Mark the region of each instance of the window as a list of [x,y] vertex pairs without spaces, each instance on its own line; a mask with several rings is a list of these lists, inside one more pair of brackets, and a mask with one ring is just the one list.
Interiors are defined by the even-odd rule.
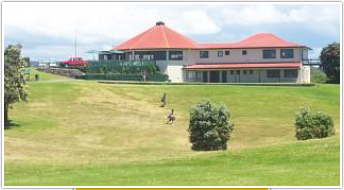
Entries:
[[169,60],[183,60],[183,52],[181,51],[169,51]]
[[280,70],[267,70],[267,78],[279,78],[280,76]]
[[222,71],[222,82],[227,82],[227,71]]
[[233,75],[234,73],[233,69],[232,71],[231,69],[230,74]]
[[207,71],[203,71],[202,78],[203,78],[203,82],[208,82],[208,72]]
[[246,70],[243,70],[243,75],[246,75]]
[[250,70],[250,74],[252,75],[253,74],[253,70]]
[[227,56],[230,55],[230,51],[225,51],[225,55]]
[[265,59],[276,58],[276,50],[263,50],[263,58]]
[[156,60],[166,60],[166,51],[155,51],[153,53],[155,61]]
[[247,55],[247,50],[242,50],[242,55]]
[[280,52],[281,53],[280,57],[283,58],[293,58],[293,49],[281,49]]
[[237,74],[240,75],[240,70],[237,70]]
[[218,51],[217,55],[219,56],[217,57],[223,57],[223,51]]
[[208,58],[209,56],[209,52],[207,51],[200,51],[200,58]]
[[293,69],[291,70],[284,70],[284,78],[296,78],[298,73],[297,70]]

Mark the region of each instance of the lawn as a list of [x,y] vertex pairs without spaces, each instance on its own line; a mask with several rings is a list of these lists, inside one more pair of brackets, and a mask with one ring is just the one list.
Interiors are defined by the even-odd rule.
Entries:
[[[258,185],[266,186],[291,185],[313,186],[324,185],[338,186],[340,182],[340,143],[339,139],[340,103],[340,85],[317,85],[313,87],[275,87],[247,86],[155,85],[134,85],[102,84],[92,81],[71,81],[63,77],[40,73],[42,81],[29,83],[29,101],[17,103],[10,112],[10,118],[18,125],[4,131],[4,145],[5,165],[4,169],[6,186],[19,186],[42,185],[46,186],[127,185]],[[202,100],[210,100],[217,104],[224,102],[231,110],[231,120],[235,125],[228,151],[218,152],[193,152],[188,141],[188,120],[190,106]],[[333,117],[337,131],[334,137],[319,140],[297,141],[294,136],[294,122],[295,114],[302,107],[309,107],[314,111],[325,111]],[[177,120],[173,126],[165,124],[167,115],[170,109],[174,109]],[[167,93],[167,106],[163,108],[159,107],[162,93]]]

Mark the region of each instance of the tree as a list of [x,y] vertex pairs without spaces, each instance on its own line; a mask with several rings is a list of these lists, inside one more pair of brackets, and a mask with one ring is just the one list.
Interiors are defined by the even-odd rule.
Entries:
[[231,133],[234,125],[229,123],[230,114],[226,106],[222,105],[218,108],[208,101],[204,101],[196,105],[190,109],[190,116],[189,127],[190,141],[192,144],[192,150],[227,150],[227,143],[230,138]]
[[4,53],[4,118],[5,122],[9,122],[8,112],[10,105],[14,103],[22,100],[25,101],[27,100],[27,94],[24,88],[25,84],[25,81],[23,76],[20,70],[24,65],[24,61],[21,57],[21,46],[19,45],[9,45],[6,49]]
[[25,67],[31,67],[30,58],[31,57],[23,57],[22,60],[23,58]]
[[340,82],[340,44],[338,43],[333,43],[323,48],[320,55],[321,67],[323,69],[327,76],[327,82],[330,83],[334,83],[339,84]]

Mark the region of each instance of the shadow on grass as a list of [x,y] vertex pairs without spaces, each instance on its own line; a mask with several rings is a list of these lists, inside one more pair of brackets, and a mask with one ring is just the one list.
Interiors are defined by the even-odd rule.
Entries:
[[16,123],[11,120],[7,121],[5,121],[4,124],[4,129],[7,130],[8,130],[14,127],[20,127],[20,124]]

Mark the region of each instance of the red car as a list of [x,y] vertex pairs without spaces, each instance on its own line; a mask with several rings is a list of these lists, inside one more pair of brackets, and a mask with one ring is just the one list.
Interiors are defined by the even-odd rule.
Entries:
[[82,57],[71,57],[69,60],[63,61],[60,62],[62,66],[68,67],[71,66],[86,66],[87,62],[82,59]]

